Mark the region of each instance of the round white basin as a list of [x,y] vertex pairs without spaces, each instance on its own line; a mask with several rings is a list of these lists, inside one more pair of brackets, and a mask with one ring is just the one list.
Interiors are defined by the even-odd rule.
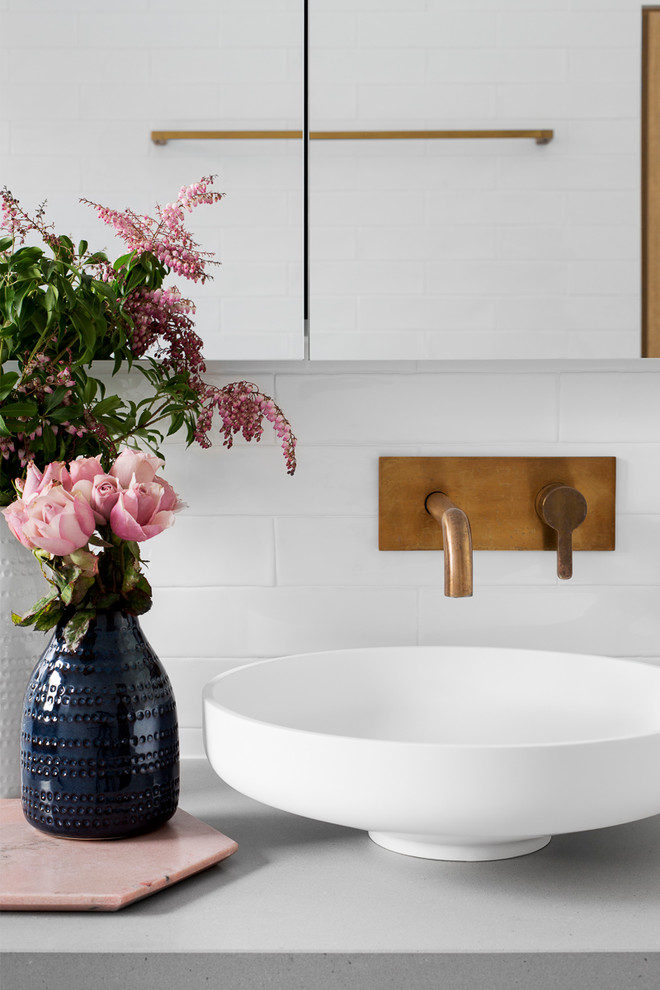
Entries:
[[216,677],[204,689],[204,731],[207,756],[217,774],[242,793],[274,807],[311,818],[367,830],[374,841],[394,851],[434,859],[479,860],[508,858],[541,849],[554,834],[611,826],[660,813],[660,667],[608,657],[520,650],[458,647],[393,647],[346,650],[284,657],[243,666]]

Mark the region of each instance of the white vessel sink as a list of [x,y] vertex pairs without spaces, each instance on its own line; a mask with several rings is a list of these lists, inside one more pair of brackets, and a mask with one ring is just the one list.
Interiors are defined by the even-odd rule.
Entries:
[[205,746],[214,771],[236,789],[268,805],[311,818],[366,830],[376,843],[397,852],[434,859],[465,860],[503,859],[532,852],[549,843],[551,835],[611,826],[660,813],[660,667],[606,657],[519,650],[454,647],[397,647],[347,650],[285,657],[246,665],[216,677],[204,690]]

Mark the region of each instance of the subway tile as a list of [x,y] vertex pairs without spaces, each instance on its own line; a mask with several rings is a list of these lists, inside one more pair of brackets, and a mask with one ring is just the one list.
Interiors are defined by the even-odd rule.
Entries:
[[[272,585],[274,581],[274,545],[272,521],[265,517],[207,515],[203,517],[190,515],[185,508],[177,516],[174,526],[143,547],[143,557],[149,561],[148,574],[154,588],[181,587],[253,586]],[[183,488],[179,495],[185,502],[186,494]]]
[[632,222],[626,225],[600,226],[573,226],[565,229],[565,246],[568,257],[586,262],[615,259],[619,261],[638,260],[640,253],[640,240],[638,224]]
[[354,260],[338,261],[327,261],[312,267],[310,274],[310,289],[312,293],[330,294],[335,286],[342,286],[343,291],[359,295],[384,295],[406,293],[413,294],[423,292],[424,282],[424,271],[421,265],[415,261],[391,260],[364,260],[359,258]]
[[[575,291],[564,299],[567,326],[579,330],[632,330],[639,338],[640,316],[640,297],[638,292],[628,295],[596,295],[586,295]],[[638,348],[636,356],[639,356],[639,339]]]
[[479,359],[516,360],[522,354],[529,353],[531,349],[538,359],[561,359],[566,353],[570,337],[564,330],[539,330],[533,323],[524,330],[510,332],[500,329],[485,332],[469,330],[469,331],[433,333],[429,332],[425,334],[425,357],[437,360],[472,360],[478,355]]
[[309,120],[311,129],[329,129],[358,128],[358,100],[355,86],[335,82],[331,85],[320,83],[313,87],[309,95]]
[[425,348],[425,333],[413,330],[407,323],[402,329],[385,332],[375,332],[363,331],[358,320],[358,332],[340,333],[335,332],[314,334],[313,355],[315,359],[326,361],[352,360],[357,361],[398,361],[421,360],[427,356]]
[[[264,361],[276,361],[301,360],[304,356],[301,336],[299,331],[288,333],[273,331],[265,327],[263,332],[225,332],[213,327],[209,332],[204,331],[203,336],[205,343],[205,354],[208,359],[227,361],[249,361],[257,352]],[[269,305],[268,297],[260,297]]]
[[228,47],[273,49],[291,46],[300,46],[302,42],[302,8],[297,11],[267,10],[260,10],[257,17],[253,11],[244,8],[239,10],[218,10],[217,19],[219,27],[220,45]]
[[488,47],[495,42],[497,22],[495,13],[484,12],[476,18],[471,10],[458,9],[450,10],[444,9],[426,12],[392,11],[359,14],[357,18],[357,44],[366,49],[374,47],[378,49],[391,47],[423,49],[438,45],[445,48]]
[[450,644],[493,646],[621,656],[646,655],[657,656],[657,645],[660,640],[660,613],[657,607],[658,589],[642,587],[556,586],[547,589],[514,587],[502,588],[484,588],[471,599],[445,599],[441,589],[421,588],[420,593],[420,630],[419,641],[421,645]]
[[464,227],[459,226],[414,228],[393,226],[388,228],[362,228],[357,231],[357,250],[360,258],[396,259],[422,262],[428,259],[480,259],[495,257],[495,233],[492,228]]
[[[363,297],[359,301],[360,325],[366,329],[386,331],[408,326],[428,331],[459,330],[487,330],[495,325],[495,302],[491,299],[470,294],[465,296],[455,295],[449,296],[435,295],[431,292],[426,295],[404,295]],[[462,243],[469,243],[467,239]]]
[[160,84],[178,84],[185,88],[192,78],[197,83],[212,84],[261,83],[265,85],[285,81],[288,73],[287,49],[274,47],[270,50],[261,47],[257,49],[226,48],[221,52],[217,49],[205,47],[199,48],[192,47],[178,51],[175,60],[168,49],[152,51],[149,67],[149,78]]
[[[378,517],[346,517],[334,518],[314,516],[315,517],[278,519],[276,528],[277,576],[279,585],[346,586],[409,587],[428,586],[443,588],[443,551],[379,551],[378,546]],[[551,554],[540,552],[496,552],[474,551],[474,575],[475,595],[482,586],[506,584],[549,585],[556,583],[556,571]]]
[[[51,189],[75,199],[82,194],[80,160],[74,156],[62,156],[43,154],[39,157],[29,156],[10,156],[4,165],[2,180],[26,207],[30,204],[37,204],[44,200],[44,193],[49,193]],[[49,207],[53,203],[49,196]],[[56,215],[51,211],[50,218]]]
[[548,82],[564,82],[567,71],[567,52],[561,49],[550,49],[494,48],[490,50],[481,48],[441,49],[430,48],[427,54],[427,80],[432,83],[455,83],[459,81],[466,83],[484,82],[493,83],[516,83],[524,86]]
[[523,85],[519,83],[499,85],[497,89],[497,113],[545,119],[554,117],[564,119],[582,119],[626,117],[635,120],[638,116],[639,98],[639,86],[632,83],[566,83]]
[[[279,446],[270,440],[254,444],[237,445],[228,451],[219,444],[208,450],[171,444],[165,451],[167,459],[166,476],[188,504],[191,513],[208,518],[214,515],[236,516],[245,515],[249,517],[316,514],[373,514],[377,490],[378,457],[382,451],[380,447],[357,446],[311,447],[300,444],[298,451],[298,469],[293,477],[286,475],[284,459]],[[299,425],[287,409],[295,430],[299,432]]]
[[601,10],[596,18],[591,11],[513,11],[505,10],[500,13],[498,19],[498,39],[501,46],[546,47],[611,48],[637,47],[639,43],[639,10]]
[[660,434],[660,394],[657,371],[636,374],[624,373],[600,374],[596,373],[574,374],[562,374],[560,378],[560,438],[573,441],[628,442],[632,444],[655,442]]
[[360,116],[368,120],[389,122],[388,127],[424,127],[424,120],[445,120],[453,122],[473,118],[492,118],[495,113],[495,93],[489,84],[449,84],[441,86],[417,85],[399,86],[383,84],[376,86],[361,85],[358,89]]
[[576,153],[598,154],[603,153],[609,155],[618,153],[628,154],[639,145],[639,121],[636,114],[634,119],[625,119],[599,118],[590,120],[584,119],[566,122],[562,127],[562,135],[566,141],[566,146],[575,149]]
[[369,325],[358,319],[358,307],[362,301],[353,296],[340,295],[334,292],[330,295],[326,295],[316,292],[314,298],[309,307],[309,319],[310,337],[313,337],[314,359],[317,359],[316,346],[321,334],[330,338],[334,332],[345,338],[348,330],[356,338],[355,330],[359,323],[361,327]]
[[[136,59],[135,52],[122,46],[91,50],[75,45],[75,35],[70,38],[67,48],[56,45],[40,48],[15,46],[9,51],[8,64],[11,77],[22,78],[29,76],[30,82],[48,85],[56,75],[62,71],[62,66],[66,64],[68,77],[75,83],[82,84],[91,76],[105,84],[112,82],[137,86],[146,83],[148,79],[148,59]],[[53,116],[56,122],[59,113]]]
[[157,654],[170,657],[208,657],[225,656],[248,657],[274,656],[302,652],[376,645],[401,645],[415,642],[417,599],[416,590],[401,588],[391,589],[319,588],[302,587],[298,588],[230,588],[160,589],[154,600],[154,607],[140,619],[145,633]]
[[[9,80],[3,88],[3,105],[0,111],[4,119],[21,122],[29,119],[36,127],[41,120],[48,121],[52,119],[52,110],[48,101],[44,99],[43,84],[29,81],[18,82],[15,77]],[[67,100],[62,100],[57,113],[58,120],[66,126],[69,121],[74,121],[79,117],[81,96],[78,87],[72,87],[67,93]]]
[[29,39],[30,47],[35,49],[54,46],[65,48],[79,40],[78,17],[74,10],[52,10],[52,4],[45,10],[40,10],[38,16],[25,4],[21,4],[20,9],[9,10],[2,12],[0,36],[4,38]]
[[501,227],[497,232],[497,256],[502,259],[509,260],[513,259],[522,260],[560,260],[566,257],[568,236],[565,227],[554,225],[538,225]]
[[429,223],[438,225],[445,224],[527,224],[532,216],[537,223],[558,223],[565,214],[565,199],[562,191],[499,189],[495,191],[478,191],[469,195],[459,190],[448,193],[429,193],[426,198],[426,213]]
[[566,191],[566,217],[569,224],[588,224],[597,226],[621,223],[626,224],[638,222],[639,208],[639,194],[633,190],[620,191],[612,189],[604,191],[600,190],[595,191],[585,188],[578,192]]
[[221,276],[223,296],[229,297],[236,296],[278,296],[283,294],[286,284],[286,266],[284,261],[278,258],[274,261],[256,261],[251,263],[224,259],[222,263],[223,267]]
[[[219,675],[252,662],[259,658],[219,657],[198,657],[172,658],[162,655],[158,657],[163,663],[171,682],[177,706],[179,729],[201,728],[203,719],[202,712],[202,692],[205,685]],[[184,756],[191,755],[184,752]]]
[[[444,435],[459,441],[495,439],[524,440],[534,437],[540,441],[556,437],[556,381],[553,375],[420,375],[401,375],[345,376],[340,379],[315,375],[309,378],[278,375],[278,392],[281,404],[300,425],[300,437],[306,443],[345,443],[353,441],[390,443],[394,444],[436,442]],[[466,401],[470,394],[479,399],[473,403]]]
[[660,585],[660,500],[657,515],[618,515],[616,521],[616,548],[614,552],[586,552],[574,555],[573,582],[577,585],[618,585],[651,587]]
[[606,357],[610,359],[622,359],[639,358],[640,346],[638,328],[633,331],[627,331],[571,332],[568,339],[568,344],[563,355],[571,359],[596,359]]
[[278,260],[299,259],[302,264],[302,239],[298,230],[279,226],[270,227],[263,226],[235,227],[222,232],[222,255],[237,262],[270,262],[276,256]]
[[387,210],[383,210],[383,196],[381,192],[368,192],[320,190],[312,191],[311,200],[315,225],[359,225],[388,227],[392,225],[411,225],[423,223],[425,212],[425,201],[422,193],[403,190],[388,196]]
[[[264,325],[265,319],[263,300],[252,296],[240,297],[222,298],[220,310],[222,315],[221,322],[224,327],[235,327],[238,333],[242,331],[249,332],[266,329]],[[268,299],[267,326],[274,332],[283,332],[302,333],[302,309],[300,300],[284,297]]]
[[403,187],[428,192],[456,189],[468,189],[473,192],[479,189],[495,188],[497,181],[497,164],[494,157],[488,158],[468,156],[442,158],[421,154],[416,142],[403,141],[397,142],[382,155],[357,156],[357,167],[354,183],[358,189],[390,191]]
[[[536,189],[540,191],[563,190],[570,192],[581,189],[590,194],[595,190],[610,190],[614,192],[639,188],[639,156],[632,154],[624,155],[620,154],[596,155],[537,156],[532,168],[527,160],[509,157],[501,160],[500,181],[503,189],[513,188],[517,190]],[[629,213],[626,218],[629,223],[635,214]]]
[[621,260],[614,261],[598,258],[594,260],[572,260],[568,269],[568,293],[574,292],[585,295],[608,295],[634,297],[639,288],[640,280],[640,265],[638,260],[629,261]]
[[[29,119],[24,121],[12,120],[11,125],[11,152],[14,157],[40,157],[46,146],[49,157],[58,156],[81,159],[115,153],[119,146],[137,158],[143,149],[145,134],[143,121],[111,121],[71,120],[64,128],[60,120],[45,120],[40,122],[37,129]],[[77,205],[74,200],[69,206],[69,213],[74,214]]]
[[300,126],[302,115],[301,87],[299,81],[285,81],[268,84],[226,83],[217,85],[218,98],[217,102],[219,118],[230,126],[228,121],[233,118],[238,129],[252,122],[266,128],[285,126],[279,122],[289,119],[295,122],[291,126]]
[[[129,48],[146,51],[150,49],[163,47],[175,49],[181,46],[182,32],[181,12],[173,13],[160,12],[156,17],[152,11],[125,11],[101,12],[89,9],[88,5],[77,18],[79,43],[87,49],[120,48]],[[217,15],[208,12],[205,16],[205,30],[194,34],[195,47],[215,47]]]
[[561,261],[545,261],[475,260],[464,259],[460,260],[427,261],[424,267],[428,284],[433,287],[433,292],[450,294],[455,293],[463,295],[469,293],[491,295],[541,295],[562,294],[566,289],[566,283],[569,270],[567,264]]
[[[334,226],[332,227],[319,227],[314,231],[313,240],[313,254],[316,263],[358,257],[358,231],[348,226]],[[366,258],[374,257],[363,246],[360,250],[361,257]],[[334,290],[340,288],[336,285],[326,298],[330,300],[338,293]],[[392,252],[383,251],[375,257],[392,257]],[[401,254],[401,256],[408,259],[410,255]],[[342,284],[340,292],[346,291]],[[414,232],[409,229],[408,233],[412,236]],[[382,237],[383,228],[379,228]],[[375,237],[378,241],[378,233]]]
[[373,83],[378,84],[385,78],[392,83],[405,84],[422,83],[425,78],[425,61],[420,59],[417,51],[393,47],[371,50],[367,58],[362,50],[351,48],[340,42],[336,47],[322,46],[320,42],[314,45],[314,52],[309,64],[310,84],[313,91],[319,85],[335,86],[340,78],[345,85],[369,84]]
[[641,43],[638,48],[631,47],[621,48],[613,47],[593,49],[572,47],[568,52],[568,81],[581,82],[592,85],[598,82],[609,84],[613,82],[637,83],[640,77],[641,67]]

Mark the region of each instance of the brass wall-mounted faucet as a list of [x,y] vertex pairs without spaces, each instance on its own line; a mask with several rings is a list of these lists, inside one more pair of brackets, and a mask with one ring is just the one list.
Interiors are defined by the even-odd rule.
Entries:
[[587,514],[587,501],[577,489],[561,483],[553,483],[543,487],[536,496],[535,505],[536,511],[540,519],[557,533],[557,576],[563,580],[571,579],[573,571],[572,561],[573,551],[573,531],[584,522]]
[[[379,549],[385,551],[445,551],[445,594],[453,598],[472,595],[472,551],[547,551],[557,554],[557,573],[563,581],[571,576],[573,551],[611,551],[615,549],[616,465],[615,457],[499,457],[384,457],[379,459]],[[461,509],[451,500],[458,499]]]
[[470,597],[473,593],[473,554],[470,524],[466,513],[456,505],[445,493],[436,491],[427,495],[425,502],[426,511],[442,526],[444,554],[444,594],[449,597]]

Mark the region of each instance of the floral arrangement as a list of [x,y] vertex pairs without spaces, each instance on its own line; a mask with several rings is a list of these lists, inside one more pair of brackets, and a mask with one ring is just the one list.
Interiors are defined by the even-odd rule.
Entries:
[[[213,176],[181,189],[175,202],[156,207],[154,217],[114,210],[84,200],[122,239],[129,251],[111,263],[106,255],[53,230],[42,204],[32,217],[6,187],[0,194],[0,506],[12,533],[36,557],[51,588],[24,616],[12,615],[14,623],[46,630],[60,624],[69,648],[77,645],[97,610],[119,608],[139,616],[151,607],[151,589],[141,569],[140,544],[171,526],[182,502],[158,471],[165,465],[158,449],[166,436],[184,429],[188,443],[210,446],[210,431],[217,418],[224,445],[230,447],[236,434],[258,442],[267,420],[280,438],[289,474],[295,472],[295,437],[281,409],[253,383],[242,381],[219,387],[206,383],[202,343],[193,326],[194,304],[164,280],[172,273],[196,283],[210,279],[209,266],[218,263],[195,242],[184,223],[185,213],[223,197],[211,189]],[[93,371],[97,361],[111,361],[114,372],[135,366],[144,377],[147,395],[136,402],[109,392]],[[37,234],[44,246],[25,243]]]
[[140,544],[174,524],[174,513],[183,507],[172,487],[156,473],[165,463],[152,454],[135,450],[123,450],[106,473],[99,457],[76,459],[70,463],[52,462],[42,471],[30,461],[25,479],[16,482],[21,495],[2,511],[11,531],[21,544],[34,553],[51,588],[25,615],[11,614],[15,624],[47,630],[61,622],[65,642],[70,649],[77,645],[98,610],[124,609],[138,616],[151,608],[151,588],[141,569]]
[[[223,195],[212,190],[212,175],[181,189],[175,202],[156,207],[154,217],[114,210],[85,200],[124,242],[129,251],[111,263],[104,252],[90,250],[86,240],[75,246],[69,236],[57,234],[46,220],[43,204],[32,217],[6,187],[0,194],[0,505],[8,505],[16,496],[14,484],[32,463],[43,472],[48,464],[98,456],[107,468],[127,442],[143,444],[157,456],[164,437],[184,429],[188,444],[211,445],[209,433],[216,420],[227,448],[239,432],[247,441],[261,439],[264,421],[270,422],[281,441],[289,474],[295,471],[295,438],[288,422],[276,403],[248,381],[235,382],[220,388],[206,383],[202,343],[193,325],[194,306],[176,287],[163,284],[171,273],[200,284],[210,278],[209,266],[219,263],[200,248],[186,228],[184,215],[203,204],[217,203]],[[111,393],[92,371],[97,361],[112,361],[114,372],[137,365],[147,384],[148,395],[137,403]],[[44,246],[25,242],[37,234]]]

